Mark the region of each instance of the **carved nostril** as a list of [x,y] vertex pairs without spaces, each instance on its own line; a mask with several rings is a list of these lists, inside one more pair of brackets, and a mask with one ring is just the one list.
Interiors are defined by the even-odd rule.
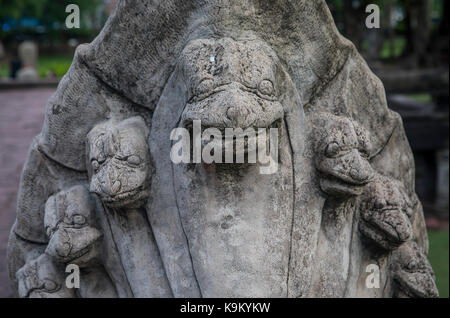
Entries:
[[70,254],[72,247],[70,238],[68,233],[64,230],[59,230],[57,233],[57,237],[58,243],[55,249],[58,255],[62,257],[66,257]]
[[353,179],[359,182],[364,182],[369,181],[370,177],[370,175],[364,171],[358,171],[358,170],[353,168],[352,170],[351,168],[350,174]]
[[374,203],[374,208],[381,210],[382,209],[386,206],[387,206],[387,203],[385,199],[381,198],[377,198]]
[[372,168],[368,162],[360,156],[359,152],[355,150],[354,152],[353,150],[354,158],[353,165],[350,170],[349,173],[350,177],[354,180],[361,183],[369,183],[373,178],[373,172]]
[[350,172],[351,177],[356,180],[361,181],[362,177],[361,179],[361,174],[355,169],[351,169]]
[[361,170],[354,169],[354,168],[350,170],[350,175],[355,181],[366,184],[372,181],[373,177],[373,173],[370,171],[366,170],[365,171],[363,167]]
[[120,191],[121,187],[121,182],[117,180],[117,181],[114,182],[111,187],[111,194],[114,195],[118,193]]
[[235,121],[235,120],[238,116],[238,112],[236,108],[234,107],[229,107],[227,111],[227,116],[230,120]]
[[59,256],[63,257],[67,257],[70,253],[71,247],[70,243],[66,242],[65,243],[61,243],[56,249],[57,252]]
[[100,186],[103,193],[108,195],[113,196],[115,195],[120,191],[121,187],[121,182],[118,180],[114,181],[111,181],[103,182]]
[[227,117],[237,126],[242,126],[245,122],[249,113],[249,112],[246,107],[232,106],[228,108],[227,113]]

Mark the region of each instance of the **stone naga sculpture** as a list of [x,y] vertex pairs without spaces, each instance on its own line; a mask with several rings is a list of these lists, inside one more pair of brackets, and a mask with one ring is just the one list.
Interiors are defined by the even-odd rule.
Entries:
[[99,297],[103,297],[108,298],[117,296],[115,289],[108,274],[105,270],[103,263],[103,248],[102,243],[103,235],[100,231],[97,222],[94,202],[85,186],[76,186],[66,191],[61,192],[49,198],[47,202],[45,210],[44,223],[49,241],[45,253],[52,257],[53,262],[64,265],[64,269],[69,264],[77,265],[80,270],[80,288],[77,292],[77,296],[84,298]]
[[[250,35],[245,40],[236,40],[227,37],[218,39],[195,40],[189,43],[183,51],[178,61],[177,68],[170,82],[184,90],[186,98],[175,103],[165,103],[165,93],[158,108],[165,112],[170,106],[172,114],[167,120],[173,127],[189,127],[195,119],[202,122],[202,129],[213,128],[223,131],[227,128],[242,128],[267,129],[279,125],[278,143],[280,156],[277,173],[270,175],[260,174],[260,164],[239,163],[200,165],[180,164],[158,169],[163,162],[161,156],[156,161],[157,176],[169,174],[169,170],[174,169],[173,180],[166,184],[174,186],[178,205],[173,215],[180,214],[181,226],[189,243],[185,251],[189,252],[193,267],[192,276],[203,277],[198,283],[199,293],[207,297],[230,296],[234,295],[275,296],[287,295],[289,268],[289,254],[291,231],[293,227],[293,170],[289,136],[286,127],[285,114],[293,104],[288,100],[295,93],[290,78],[283,69],[274,51],[263,41]],[[164,132],[156,119],[150,138],[151,153],[161,155],[165,154],[151,149],[163,148],[164,138],[156,137]],[[157,196],[149,208],[149,218],[153,225],[168,217],[159,213],[162,196]],[[245,241],[253,243],[247,246],[236,243]],[[281,186],[283,191],[273,192],[273,188]],[[155,224],[154,230],[166,231]],[[167,186],[151,185],[165,190]],[[277,240],[272,240],[274,233],[278,233]],[[279,269],[280,261],[286,265]],[[159,112],[153,118],[160,118]]]
[[74,292],[66,287],[65,282],[65,278],[63,268],[54,263],[51,257],[45,253],[38,257],[28,262],[16,273],[16,278],[18,282],[18,295],[23,298],[72,298],[75,296]]
[[98,196],[104,205],[107,219],[113,231],[112,237],[121,256],[121,261],[135,297],[166,297],[171,296],[154,237],[143,208],[148,199],[150,191],[149,187],[153,169],[150,160],[150,155],[147,143],[149,130],[143,118],[138,116],[121,121],[110,120],[96,126],[89,132],[87,146],[88,171],[90,183],[90,191]]
[[[88,184],[95,203],[96,226],[102,235],[102,263],[118,297],[353,297],[436,296],[431,270],[421,265],[406,271],[411,254],[406,247],[414,244],[423,258],[427,253],[427,239],[423,213],[414,193],[414,162],[398,115],[388,109],[382,84],[371,72],[352,44],[339,35],[324,0],[274,1],[244,0],[140,1],[122,0],[102,32],[91,44],[79,46],[72,66],[47,106],[45,123],[41,134],[34,140],[23,172],[16,223],[12,229],[9,247],[9,267],[14,289],[21,290],[16,274],[22,267],[40,256],[52,243],[45,230],[45,202],[53,195],[77,185]],[[224,164],[205,162],[173,163],[171,159],[174,128],[193,132],[196,121],[201,121],[201,132],[214,131],[220,134],[229,129],[277,130],[279,138],[266,140],[279,156],[272,161],[278,168],[269,174],[261,174],[262,162],[233,162]],[[365,284],[368,265],[378,265],[381,275],[380,288],[371,289]],[[232,142],[244,142],[246,156],[250,152],[248,139],[237,134]]]
[[435,298],[439,296],[435,282],[435,276],[427,258],[417,245],[413,242],[408,242],[399,247],[399,249],[395,252],[392,271],[394,272],[393,278],[395,286],[394,291],[394,296],[401,298]]
[[107,206],[111,208],[119,207],[122,208],[139,208],[145,203],[148,197],[151,175],[150,156],[147,145],[148,129],[144,120],[140,117],[135,117],[119,122],[105,122],[94,127],[89,133],[87,137],[88,141],[87,160],[88,158],[88,170],[90,177],[90,192],[97,194],[101,201]]
[[77,265],[87,264],[93,259],[97,258],[99,254],[99,243],[102,239],[102,235],[95,225],[94,205],[86,189],[82,186],[78,186],[50,197],[46,204],[45,210],[44,223],[49,242],[45,251],[57,261],[64,264],[72,262],[76,260]]
[[315,141],[316,164],[316,168],[320,173],[320,186],[323,191],[334,198],[346,198],[354,196],[361,195],[366,185],[372,181],[375,173],[369,162],[370,148],[370,140],[368,136],[364,134],[364,130],[355,123],[347,118],[324,113],[311,115],[309,118],[314,128],[313,137]]
[[[46,204],[45,209],[44,223],[49,243],[43,255],[29,262],[18,272],[19,290],[25,290],[20,294],[32,297],[81,297],[85,298],[92,297],[113,297],[117,296],[109,277],[102,264],[102,250],[101,241],[103,236],[96,225],[95,206],[85,186],[76,186],[50,197]],[[68,264],[78,265],[81,271],[80,284],[81,288],[77,291],[66,288],[65,283],[65,269]],[[36,283],[29,285],[30,277],[34,280],[43,282],[42,288],[37,288]],[[46,277],[40,272],[46,269],[51,272]]]
[[401,183],[378,174],[372,183],[366,189],[362,196],[360,209],[361,217],[359,225],[360,232],[370,243],[375,245],[383,251],[378,253],[391,255],[392,287],[394,297],[409,298],[433,298],[439,296],[435,281],[434,274],[425,254],[412,239],[414,238],[414,232],[411,223],[414,211],[414,206],[418,204],[410,199]]
[[324,204],[319,239],[319,246],[316,255],[318,265],[313,277],[314,282],[326,281],[333,287],[326,289],[313,289],[313,294],[325,297],[338,297],[346,287],[348,276],[342,273],[348,273],[350,264],[348,249],[352,240],[352,231],[358,214],[355,208],[357,199],[374,178],[375,172],[369,161],[372,149],[370,139],[366,131],[350,118],[320,112],[307,117],[312,127],[311,139],[315,158],[315,164],[318,174],[320,188],[325,194],[327,198]]
[[412,212],[411,204],[404,191],[398,183],[388,178],[378,175],[375,180],[365,189],[365,193],[362,197],[361,216],[360,230],[362,234],[381,247],[387,250],[393,250],[409,240],[413,237],[413,230],[409,218]]

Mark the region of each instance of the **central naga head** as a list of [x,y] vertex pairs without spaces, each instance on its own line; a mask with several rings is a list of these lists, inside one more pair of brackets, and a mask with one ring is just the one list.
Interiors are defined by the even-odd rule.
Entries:
[[[181,125],[191,131],[194,121],[201,121],[202,132],[209,128],[218,129],[225,137],[227,128],[237,131],[251,129],[256,132],[255,138],[261,129],[279,128],[284,116],[284,111],[280,98],[281,86],[280,76],[284,76],[279,59],[274,51],[265,43],[256,39],[238,41],[229,38],[201,39],[190,42],[184,50],[180,58],[180,68],[186,84],[188,93],[188,101],[182,114]],[[233,136],[238,140],[245,137],[241,131]]]

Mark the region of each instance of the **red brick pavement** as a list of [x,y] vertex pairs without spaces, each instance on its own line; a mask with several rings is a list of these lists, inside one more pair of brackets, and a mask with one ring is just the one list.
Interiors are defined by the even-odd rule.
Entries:
[[45,106],[47,101],[54,92],[55,88],[37,88],[35,89],[17,89],[4,91],[0,90],[0,201],[0,297],[7,297],[11,295],[6,262],[6,251],[8,236],[16,214],[16,200],[21,170],[26,157],[27,152],[32,140],[40,131],[43,123]]

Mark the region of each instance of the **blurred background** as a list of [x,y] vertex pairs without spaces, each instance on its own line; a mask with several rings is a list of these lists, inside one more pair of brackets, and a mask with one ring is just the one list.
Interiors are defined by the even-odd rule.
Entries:
[[[355,44],[372,69],[383,81],[387,92],[389,107],[400,113],[416,160],[416,190],[424,205],[430,241],[430,260],[436,273],[438,287],[442,297],[448,297],[449,271],[449,243],[448,228],[449,206],[449,149],[448,145],[449,83],[449,23],[448,9],[450,0],[327,0],[339,30]],[[66,73],[71,64],[75,48],[82,43],[91,42],[99,32],[112,11],[117,0],[0,0],[0,163],[0,267],[0,297],[11,296],[6,263],[6,246],[10,230],[15,218],[16,200],[21,170],[32,138],[39,133],[43,123],[46,102],[55,91],[60,78]],[[67,29],[65,23],[67,17],[66,8],[70,4],[77,4],[80,9],[80,29]],[[379,29],[368,29],[365,24],[368,14],[365,7],[370,4],[377,4],[381,10]]]

